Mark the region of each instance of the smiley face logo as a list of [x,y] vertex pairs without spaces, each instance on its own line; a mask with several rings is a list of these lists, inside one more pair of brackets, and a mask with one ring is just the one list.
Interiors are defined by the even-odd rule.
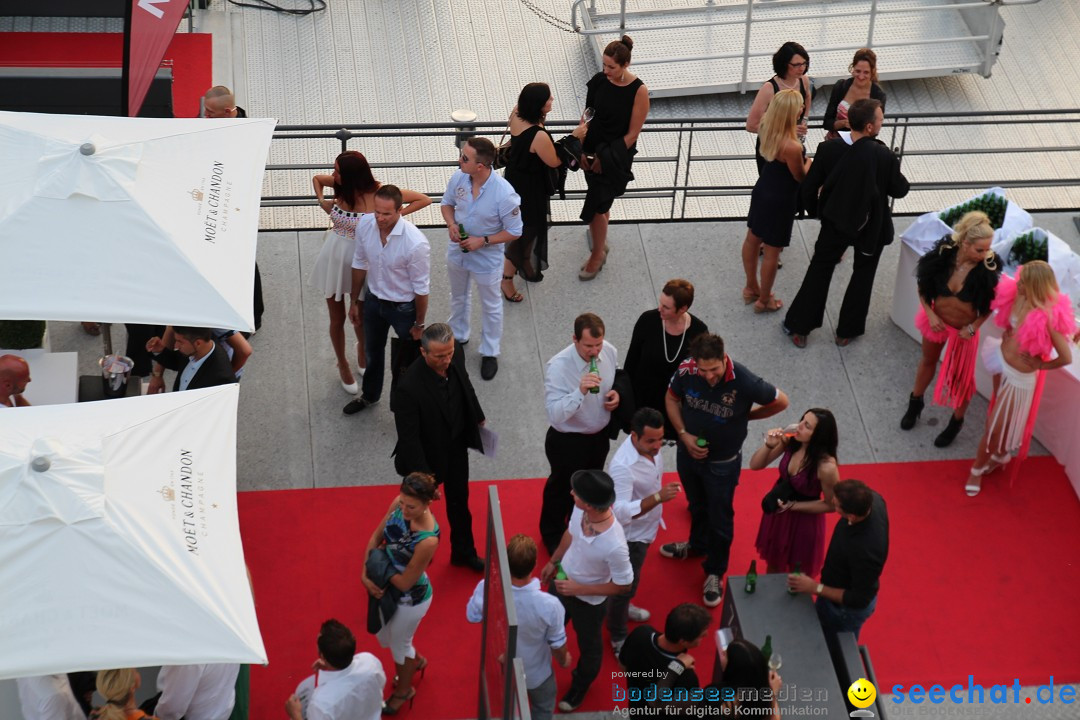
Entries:
[[860,709],[868,707],[875,702],[876,694],[876,687],[865,678],[860,678],[849,687],[847,694],[849,700],[853,706]]

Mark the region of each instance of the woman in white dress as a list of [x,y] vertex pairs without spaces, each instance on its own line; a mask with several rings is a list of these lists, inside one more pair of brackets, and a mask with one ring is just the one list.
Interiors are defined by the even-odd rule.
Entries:
[[[333,175],[314,175],[313,184],[316,197],[323,210],[330,216],[332,224],[326,233],[325,240],[309,279],[310,284],[325,294],[329,317],[329,332],[335,355],[342,387],[347,393],[356,394],[359,388],[345,354],[345,324],[349,313],[344,299],[351,296],[352,263],[355,247],[355,228],[361,216],[373,211],[374,196],[381,184],[373,176],[369,164],[364,155],[356,151],[345,151],[336,158]],[[404,205],[401,214],[407,215],[431,204],[431,197],[412,191],[401,189]],[[359,372],[362,377],[366,364],[362,323],[354,328],[357,339],[356,346]],[[324,198],[324,188],[333,187],[333,199]],[[360,303],[365,295],[361,292]]]

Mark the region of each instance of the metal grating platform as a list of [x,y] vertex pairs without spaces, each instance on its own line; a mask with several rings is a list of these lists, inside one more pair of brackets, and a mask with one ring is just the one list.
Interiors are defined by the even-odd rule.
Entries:
[[[845,76],[853,49],[868,45],[878,49],[882,80],[905,79],[967,73],[982,73],[991,65],[996,42],[967,40],[942,41],[981,36],[968,25],[992,27],[999,8],[990,4],[962,11],[951,7],[962,0],[880,0],[872,33],[869,0],[842,1],[755,0],[748,37],[746,32],[747,4],[739,0],[670,3],[654,0],[627,1],[626,32],[636,36],[635,62],[642,71],[647,65],[652,97],[679,97],[687,95],[756,90],[762,77],[772,75],[770,56],[785,38],[796,39],[811,52],[813,73],[823,84]],[[598,59],[607,42],[620,36],[619,1],[597,0],[582,19],[583,28],[609,33],[589,36]],[[707,60],[695,59],[729,54],[734,57]],[[750,50],[744,67],[744,47]],[[708,26],[704,23],[728,23]]]

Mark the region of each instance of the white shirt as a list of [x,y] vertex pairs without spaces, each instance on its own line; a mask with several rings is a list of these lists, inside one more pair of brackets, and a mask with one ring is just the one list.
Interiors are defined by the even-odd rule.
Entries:
[[611,413],[603,408],[606,395],[612,388],[615,372],[618,366],[617,349],[605,340],[597,360],[598,369],[601,379],[600,392],[582,394],[580,390],[581,379],[589,367],[589,362],[582,359],[573,343],[550,359],[547,364],[545,378],[545,404],[549,422],[555,430],[566,433],[594,434],[603,431],[609,423]]
[[366,280],[368,289],[379,299],[394,302],[410,302],[418,295],[428,296],[430,280],[430,245],[423,233],[409,221],[401,217],[388,234],[384,247],[374,214],[367,214],[360,219],[355,230],[355,249],[352,268],[367,271]]
[[239,670],[239,664],[199,664],[191,665],[162,666],[157,678],[157,689],[162,693],[154,715],[161,720],[179,720],[184,717],[188,720],[227,720],[232,712],[235,700],[235,686]]
[[627,437],[609,462],[608,473],[614,482],[616,499],[612,509],[618,522],[622,525],[627,541],[651,543],[655,538],[662,518],[662,505],[658,504],[645,514],[635,518],[641,511],[642,500],[660,491],[662,485],[663,461],[661,453],[652,458],[641,455],[634,446],[631,437]]
[[189,384],[194,376],[209,357],[213,354],[216,344],[211,341],[211,349],[201,358],[196,360],[193,356],[189,356],[189,362],[181,372],[180,383],[178,387],[180,391],[187,390]]
[[[536,689],[552,675],[552,649],[563,647],[567,641],[564,617],[564,609],[560,601],[554,596],[541,590],[539,579],[533,578],[524,586],[511,585],[513,601],[518,621],[517,642],[517,656],[523,660],[527,690]],[[485,581],[481,579],[467,605],[466,615],[469,622],[476,623],[483,621]]]
[[[632,584],[634,575],[622,526],[616,520],[609,528],[598,535],[586,536],[582,528],[583,509],[574,507],[569,523],[569,530],[572,537],[571,545],[560,562],[568,578],[582,584],[602,584],[611,581],[618,585],[628,586]],[[579,599],[593,605],[600,605],[608,596],[578,595]]]
[[[317,684],[308,701],[305,716],[309,720],[381,720],[382,694],[386,679],[381,662],[371,653],[363,652],[355,655],[349,667],[339,671],[317,671]],[[309,677],[296,691],[301,696],[304,684],[310,682]]]
[[61,674],[16,679],[17,688],[24,720],[85,720],[86,717],[75,698],[66,675]]
[[[454,207],[454,221],[463,226],[470,237],[492,236],[503,230],[519,238],[524,230],[520,210],[520,197],[509,182],[497,173],[491,173],[474,199],[471,176],[459,170],[452,174],[440,205]],[[462,252],[459,244],[448,241],[447,260],[474,273],[482,274],[503,270],[505,244],[488,245],[466,253]]]

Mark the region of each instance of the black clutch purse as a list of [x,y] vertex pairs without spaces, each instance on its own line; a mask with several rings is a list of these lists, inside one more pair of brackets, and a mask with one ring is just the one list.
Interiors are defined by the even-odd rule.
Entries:
[[808,501],[817,500],[818,498],[803,495],[797,492],[791,484],[789,480],[781,476],[774,485],[764,497],[761,502],[763,512],[767,514],[775,513],[779,510],[778,501],[785,503],[795,501]]

